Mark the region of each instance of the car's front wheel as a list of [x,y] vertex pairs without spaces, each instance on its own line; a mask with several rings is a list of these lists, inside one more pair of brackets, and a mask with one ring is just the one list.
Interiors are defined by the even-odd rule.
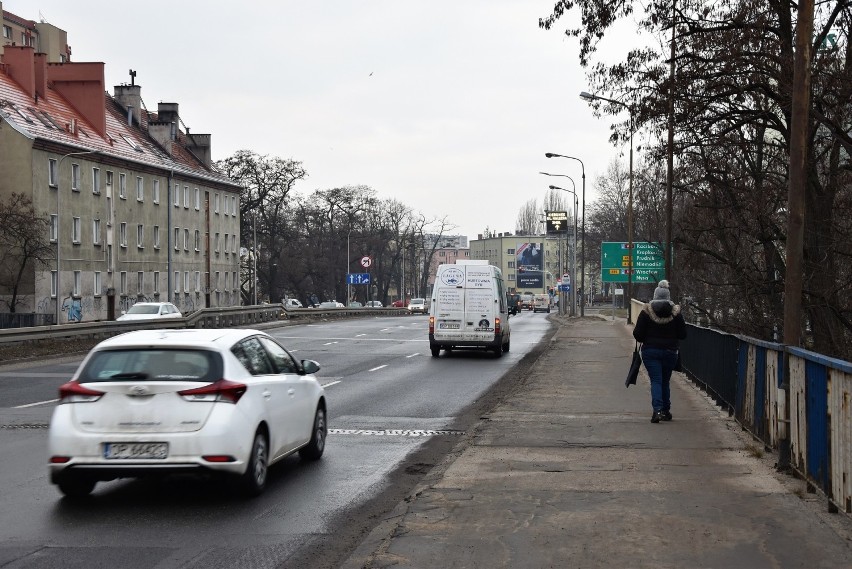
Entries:
[[268,473],[268,443],[265,434],[259,431],[255,435],[246,470],[241,479],[241,486],[244,493],[248,496],[258,496],[264,491]]
[[312,431],[312,436],[310,442],[306,446],[299,450],[300,457],[306,460],[317,460],[323,455],[327,434],[327,429],[324,409],[318,406],[315,416]]

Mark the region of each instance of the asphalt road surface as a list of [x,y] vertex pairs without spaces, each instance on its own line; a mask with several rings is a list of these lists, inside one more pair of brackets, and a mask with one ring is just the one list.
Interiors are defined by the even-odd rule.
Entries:
[[0,564],[4,569],[121,567],[125,569],[218,568],[337,567],[380,518],[413,489],[419,480],[455,446],[464,432],[534,357],[550,325],[545,314],[524,313],[512,318],[511,351],[499,359],[487,353],[455,351],[433,359],[429,354],[426,316],[362,318],[267,329],[300,359],[315,359],[323,366],[318,375],[328,394],[330,435],[323,460],[307,464],[292,456],[272,468],[266,492],[257,499],[244,500],[222,481],[188,476],[100,483],[89,501],[65,500],[48,480],[46,462],[47,427],[56,397],[56,388],[70,376],[83,355],[0,367]]

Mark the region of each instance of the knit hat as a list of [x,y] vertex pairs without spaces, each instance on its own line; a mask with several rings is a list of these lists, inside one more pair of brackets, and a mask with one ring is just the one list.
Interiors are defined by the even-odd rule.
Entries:
[[653,300],[670,300],[670,296],[669,283],[667,280],[660,280],[658,287],[654,290]]

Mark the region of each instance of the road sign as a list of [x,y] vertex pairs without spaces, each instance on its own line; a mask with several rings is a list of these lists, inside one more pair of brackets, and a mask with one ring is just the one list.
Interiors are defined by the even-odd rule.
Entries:
[[567,232],[568,220],[567,212],[563,211],[548,211],[546,214],[546,230],[548,234]]
[[347,284],[354,285],[370,285],[370,273],[349,273],[347,276]]
[[601,247],[601,270],[603,282],[627,282],[631,280],[635,283],[655,283],[662,279],[664,274],[664,259],[662,245],[648,242],[634,242],[632,258],[632,279],[629,274],[631,268],[631,256],[626,242],[602,242]]
[[371,266],[372,262],[372,261],[371,257],[367,256],[363,256],[360,260],[360,265],[365,268],[369,268]]
[[560,284],[557,289],[561,292],[570,292],[571,289],[570,284]]

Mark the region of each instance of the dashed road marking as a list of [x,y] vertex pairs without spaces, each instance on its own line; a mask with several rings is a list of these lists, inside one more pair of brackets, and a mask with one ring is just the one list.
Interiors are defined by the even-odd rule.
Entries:
[[18,409],[27,408],[41,405],[45,405],[57,402],[60,400],[58,399],[54,399],[27,404],[12,407]]
[[376,371],[381,369],[387,367],[387,364],[379,366],[368,370],[370,372]]
[[415,357],[420,355],[420,353],[416,353],[406,356],[406,358],[410,358]]
[[381,436],[406,437],[455,436],[464,435],[465,431],[449,430],[417,429],[345,429],[329,428],[327,434],[340,435]]

